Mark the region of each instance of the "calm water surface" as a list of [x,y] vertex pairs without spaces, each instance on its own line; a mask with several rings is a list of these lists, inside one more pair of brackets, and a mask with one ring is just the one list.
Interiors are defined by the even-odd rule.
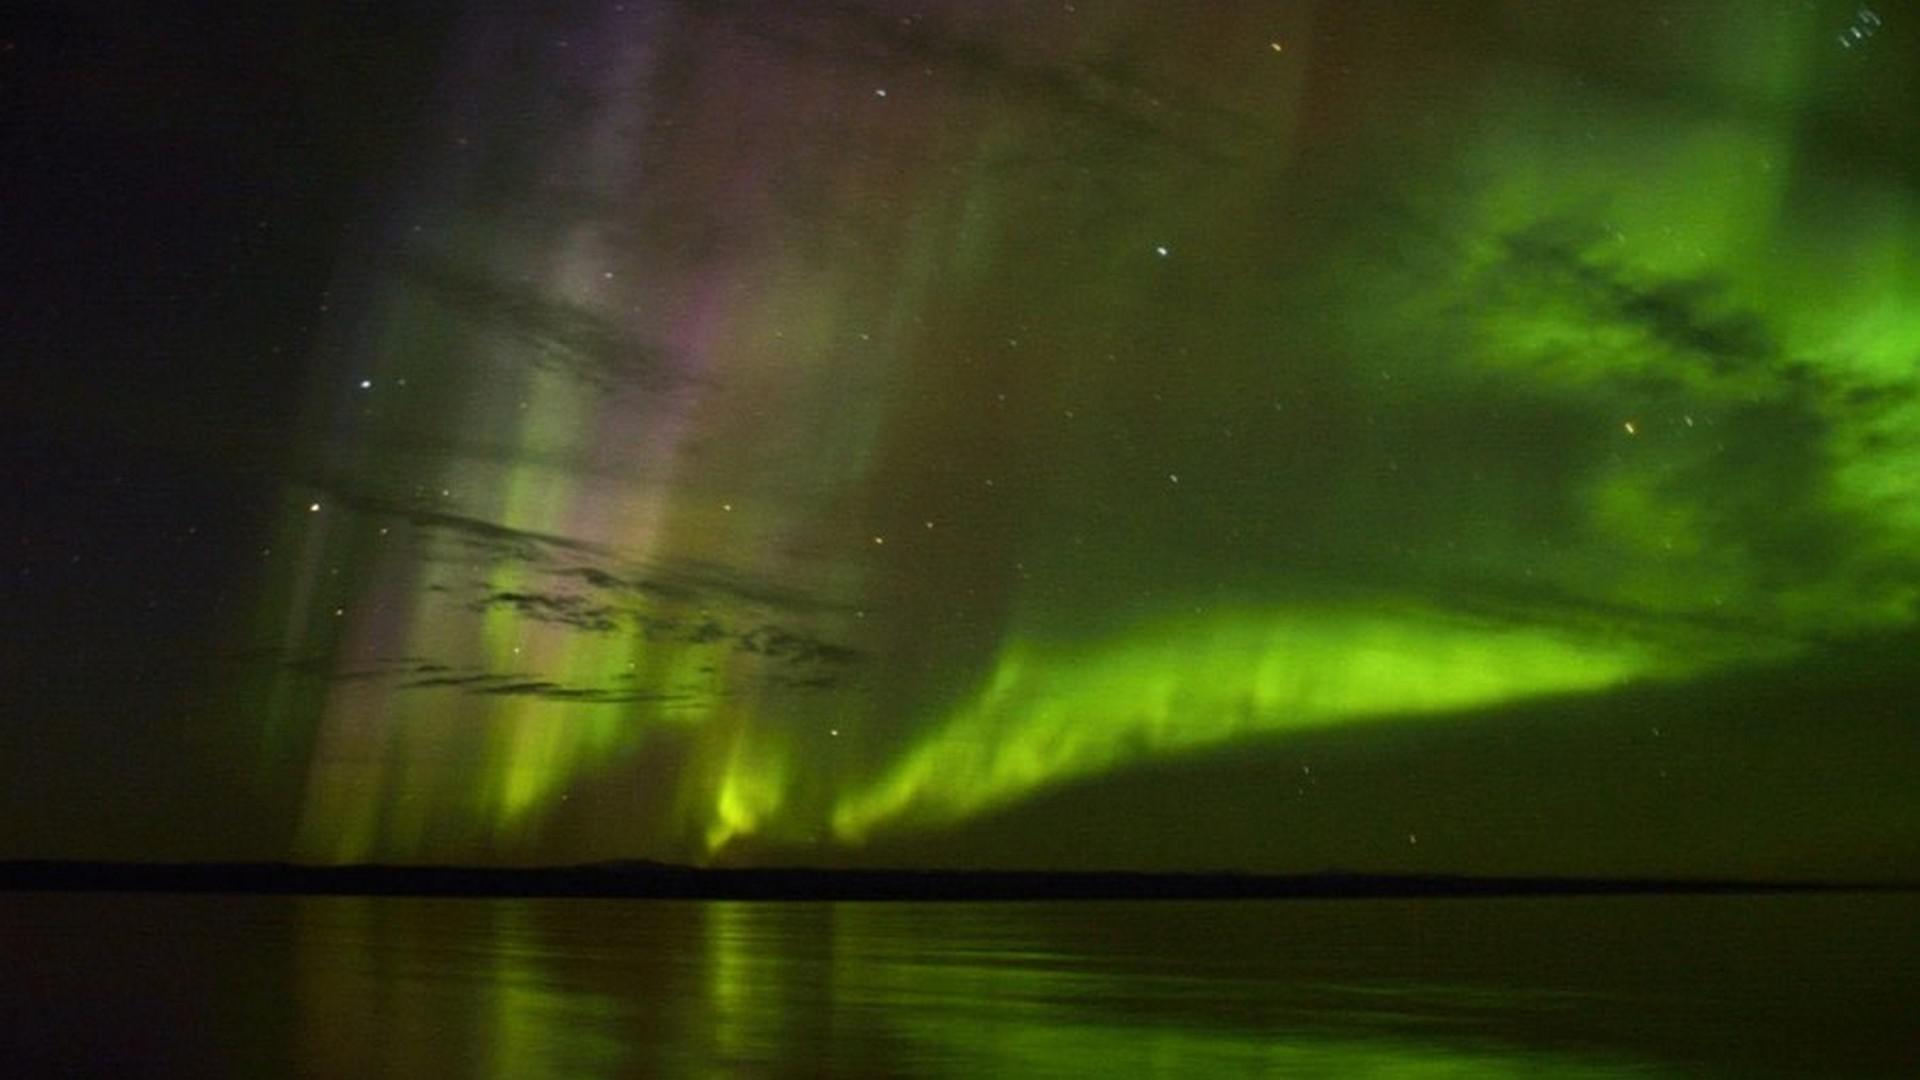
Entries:
[[7,1072],[26,1075],[518,1077],[880,1075],[923,1076],[1920,1076],[1920,899],[1910,896],[1291,902],[921,904],[144,896],[0,894]]

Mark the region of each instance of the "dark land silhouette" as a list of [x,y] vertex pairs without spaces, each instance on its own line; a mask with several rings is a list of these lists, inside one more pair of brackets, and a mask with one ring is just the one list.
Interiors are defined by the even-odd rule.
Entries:
[[772,868],[704,868],[647,861],[619,861],[567,866],[524,868],[364,864],[333,866],[286,863],[138,863],[55,860],[0,861],[0,890],[500,897],[571,897],[796,900],[1070,900],[1328,899],[1717,894],[1920,890],[1920,881],[1808,881],[1377,874],[1337,871],[1300,875],[1277,875],[1231,872],[1052,872],[1048,871]]

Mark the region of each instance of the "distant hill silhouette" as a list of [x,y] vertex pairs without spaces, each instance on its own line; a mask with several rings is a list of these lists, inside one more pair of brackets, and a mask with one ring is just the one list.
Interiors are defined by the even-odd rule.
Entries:
[[768,868],[710,869],[640,860],[538,868],[504,868],[378,865],[321,866],[286,863],[128,863],[45,860],[0,861],[0,890],[512,897],[601,897],[774,900],[1330,899],[1885,891],[1920,891],[1920,882],[1866,881],[1848,882],[1397,875],[1339,871],[1305,875],[1269,875],[1229,872],[1181,873]]

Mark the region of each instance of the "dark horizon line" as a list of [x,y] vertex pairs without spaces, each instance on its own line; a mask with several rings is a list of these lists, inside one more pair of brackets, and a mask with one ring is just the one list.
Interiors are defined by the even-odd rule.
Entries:
[[1373,873],[1331,869],[1308,874],[1268,874],[1237,871],[1101,871],[765,868],[707,868],[641,859],[538,867],[498,867],[373,864],[322,865],[285,862],[122,862],[48,859],[0,860],[0,891],[33,891],[474,897],[777,900],[1123,900],[1473,898],[1544,896],[1691,895],[1864,892],[1920,892],[1920,880],[1823,880]]

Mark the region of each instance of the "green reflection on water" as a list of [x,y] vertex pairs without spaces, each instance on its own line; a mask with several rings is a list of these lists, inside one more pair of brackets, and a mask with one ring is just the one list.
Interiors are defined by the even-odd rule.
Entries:
[[611,998],[567,983],[558,967],[565,955],[550,951],[542,944],[542,927],[534,908],[526,902],[502,902],[487,907],[493,921],[488,950],[492,958],[491,1040],[488,1046],[489,1074],[506,1078],[545,1075],[586,1077],[615,1075],[626,1054],[616,1026],[617,1010]]
[[423,1076],[453,1069],[481,1076],[627,1076],[631,1074],[914,1074],[920,1076],[1293,1073],[1299,1076],[1611,1076],[1650,1069],[1564,1049],[1521,1048],[1489,1038],[1472,1020],[1533,1007],[1526,995],[1348,982],[1342,986],[1281,978],[1259,970],[1188,970],[1155,957],[1102,952],[1031,909],[799,903],[600,903],[596,901],[402,901],[357,898],[308,900],[300,916],[304,1057],[326,1075]]
[[1144,972],[1124,960],[1138,942],[1115,942],[1117,956],[1082,953],[1068,941],[968,941],[969,935],[903,948],[900,910],[879,905],[839,904],[833,912],[837,938],[849,943],[835,955],[857,973],[842,999],[884,1003],[884,1025],[915,1050],[915,1069],[923,1075],[1164,1076],[1245,1075],[1390,1077],[1647,1076],[1668,1074],[1658,1066],[1568,1051],[1511,1047],[1474,1035],[1460,1008],[1523,1010],[1534,1003],[1527,996],[1447,991],[1410,995],[1385,987],[1288,987],[1276,980],[1198,973],[1178,964]]
[[630,1049],[617,1024],[620,1005],[614,997],[573,980],[566,951],[548,942],[551,915],[524,901],[453,901],[367,897],[303,898],[295,917],[297,982],[293,1000],[302,1020],[298,1055],[309,1075],[423,1077],[446,1075],[585,1078],[624,1075]]
[[310,1075],[527,1077],[867,1075],[945,1076],[1238,1075],[1400,1077],[1643,1076],[1682,1071],[1684,1061],[1566,1027],[1584,1009],[1633,1009],[1640,996],[1562,986],[1526,965],[1418,955],[1426,918],[1455,918],[1391,905],[1038,905],[561,901],[328,898],[301,901],[294,915],[299,1040],[291,1050]]
[[1914,895],[1330,903],[836,904],[0,894],[0,948],[12,977],[0,981],[0,1073],[10,1076],[122,1075],[375,1077],[850,1076],[1648,1076],[1916,1076]]

